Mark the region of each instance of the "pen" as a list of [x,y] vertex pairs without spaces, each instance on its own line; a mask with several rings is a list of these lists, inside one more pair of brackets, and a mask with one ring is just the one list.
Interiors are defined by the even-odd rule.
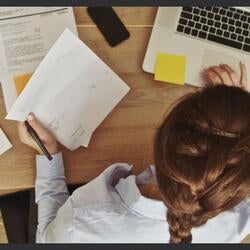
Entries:
[[30,125],[27,120],[26,122],[25,120],[25,124],[28,131],[32,137],[38,145],[42,151],[50,161],[53,159],[52,157],[44,145],[36,132]]

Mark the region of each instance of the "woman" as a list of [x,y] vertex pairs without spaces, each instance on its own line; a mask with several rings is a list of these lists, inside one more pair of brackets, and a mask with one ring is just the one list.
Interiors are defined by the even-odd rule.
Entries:
[[[250,94],[244,90],[246,83],[246,70],[244,65],[240,63],[241,73],[240,81],[228,65],[222,65],[205,70],[204,74],[210,86],[199,90],[182,98],[172,109],[159,129],[155,141],[155,167],[151,166],[138,176],[131,175],[132,167],[126,164],[115,164],[106,169],[103,173],[94,180],[77,189],[70,197],[66,186],[62,156],[58,149],[57,143],[52,134],[42,127],[32,114],[28,117],[29,123],[37,132],[54,158],[50,163],[43,154],[36,157],[37,174],[35,187],[38,206],[38,219],[37,242],[169,242],[173,243],[196,242],[240,242],[250,231],[250,170],[250,114]],[[22,123],[19,123],[19,134],[22,142],[34,148],[42,154]]]

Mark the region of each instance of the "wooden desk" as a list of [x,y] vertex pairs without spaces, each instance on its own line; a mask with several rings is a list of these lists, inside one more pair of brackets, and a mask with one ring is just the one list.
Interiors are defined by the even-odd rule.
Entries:
[[[191,87],[180,87],[175,85],[159,83],[153,80],[153,76],[142,71],[142,64],[153,23],[156,12],[156,8],[148,7],[143,8],[127,7],[114,8],[128,29],[131,35],[130,39],[115,48],[109,47],[96,27],[87,15],[86,8],[79,7],[74,9],[79,34],[80,38],[124,80],[131,88],[130,92],[105,120],[96,131],[91,141],[90,145],[87,149],[81,148],[73,152],[63,149],[66,172],[68,183],[83,183],[92,179],[102,172],[106,167],[115,162],[126,162],[134,165],[134,169],[135,173],[142,171],[145,167],[153,162],[153,157],[152,146],[154,134],[170,104],[176,99],[186,93],[192,91]],[[15,147],[0,157],[0,194],[8,193],[29,188],[34,186],[35,172],[35,152],[19,142],[16,126],[15,122],[4,120],[6,114],[3,99],[2,92],[0,89],[0,113],[1,121],[0,125],[4,130]],[[0,242],[6,242],[6,237],[0,230]],[[3,226],[0,217],[0,228],[3,229]],[[243,242],[250,242],[249,236]]]
[[[126,162],[134,165],[136,173],[142,171],[145,167],[153,162],[152,144],[154,134],[165,112],[171,103],[178,97],[191,90],[191,87],[180,87],[175,85],[159,83],[153,80],[153,75],[146,73],[142,71],[142,64],[153,23],[156,12],[156,8],[148,7],[143,8],[127,7],[114,8],[128,29],[131,35],[130,39],[124,42],[115,48],[111,48],[106,42],[97,28],[89,18],[85,7],[74,8],[79,35],[81,39],[131,87],[131,91],[105,120],[96,131],[91,141],[90,145],[87,149],[81,148],[73,152],[63,149],[67,179],[68,183],[83,183],[92,179],[102,172],[109,165],[116,162]],[[14,146],[11,150],[0,157],[0,194],[2,194],[32,187],[34,186],[35,172],[35,152],[31,149],[20,143],[18,136],[15,122],[4,120],[6,114],[2,95],[2,91],[0,94],[0,114],[1,116],[0,125],[9,137]]]

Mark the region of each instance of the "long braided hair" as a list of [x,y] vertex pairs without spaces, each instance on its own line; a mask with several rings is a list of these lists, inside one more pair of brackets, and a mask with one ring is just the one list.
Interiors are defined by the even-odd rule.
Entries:
[[203,224],[208,220],[222,212],[232,208],[250,196],[250,94],[239,88],[220,85],[219,86],[207,87],[197,92],[189,94],[180,100],[171,110],[158,131],[155,142],[155,162],[158,185],[162,194],[164,202],[168,209],[167,216],[167,221],[169,225],[170,243],[188,243],[193,241],[191,231],[193,227],[197,227]]

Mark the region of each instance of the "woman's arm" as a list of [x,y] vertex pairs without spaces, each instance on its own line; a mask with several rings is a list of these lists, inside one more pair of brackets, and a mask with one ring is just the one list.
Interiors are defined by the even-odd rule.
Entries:
[[65,179],[63,159],[61,154],[58,149],[58,145],[55,138],[48,130],[41,126],[37,119],[32,115],[28,115],[28,121],[29,123],[37,133],[47,149],[52,156],[54,158],[50,161],[43,155],[40,149],[35,142],[28,132],[23,121],[18,124],[18,129],[20,140],[27,145],[37,150],[41,154],[36,156],[36,180],[35,184],[36,202],[38,205],[38,234],[43,234],[46,228],[53,220],[56,216],[59,209],[65,202],[69,196]]
[[35,192],[36,202],[38,205],[38,229],[37,233],[41,235],[43,234],[47,226],[53,221],[56,216],[59,209],[66,201],[68,199],[69,195],[65,179],[64,168],[63,162],[62,153],[52,154],[53,160],[49,161],[44,155],[36,155],[36,170],[37,170],[35,186]]

